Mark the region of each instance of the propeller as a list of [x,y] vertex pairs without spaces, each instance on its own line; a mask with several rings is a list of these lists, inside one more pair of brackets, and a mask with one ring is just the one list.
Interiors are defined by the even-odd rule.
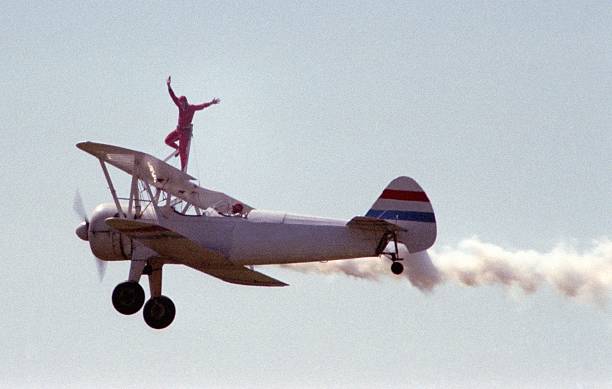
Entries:
[[73,203],[73,209],[78,216],[82,221],[76,229],[75,232],[78,237],[83,240],[87,241],[88,239],[89,223],[89,219],[86,212],[82,198],[78,190],[77,189]]
[[[83,201],[79,191],[77,189],[73,203],[73,209],[82,221],[76,229],[76,235],[81,239],[87,241],[89,240],[89,218],[87,215]],[[106,262],[94,257],[99,278],[100,281],[102,281],[104,277],[106,270]]]
[[82,198],[79,191],[77,190],[75,194],[75,197],[73,203],[73,209],[75,212],[79,217],[81,219],[88,225],[89,225],[89,219],[86,212]]
[[94,257],[96,264],[99,280],[101,282],[103,281],[106,271],[107,262],[101,260],[95,257]]

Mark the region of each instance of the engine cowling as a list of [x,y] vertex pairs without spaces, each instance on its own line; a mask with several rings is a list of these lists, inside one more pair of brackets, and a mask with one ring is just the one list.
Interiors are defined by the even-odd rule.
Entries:
[[97,258],[108,261],[123,260],[127,260],[131,258],[132,247],[131,240],[127,237],[111,229],[105,222],[106,219],[112,217],[118,217],[117,209],[114,204],[101,204],[94,209],[89,225],[88,234],[88,238],[92,252]]

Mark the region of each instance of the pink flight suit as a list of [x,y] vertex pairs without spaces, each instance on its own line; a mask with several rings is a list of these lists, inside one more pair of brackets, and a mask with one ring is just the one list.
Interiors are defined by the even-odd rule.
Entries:
[[177,126],[173,131],[169,133],[165,139],[165,144],[178,150],[181,163],[181,168],[184,172],[187,165],[188,157],[187,148],[189,144],[192,130],[192,122],[195,112],[208,107],[214,103],[210,102],[194,105],[188,104],[186,97],[184,96],[177,98],[169,84],[168,86],[168,90],[172,99],[177,106],[179,110],[178,122]]

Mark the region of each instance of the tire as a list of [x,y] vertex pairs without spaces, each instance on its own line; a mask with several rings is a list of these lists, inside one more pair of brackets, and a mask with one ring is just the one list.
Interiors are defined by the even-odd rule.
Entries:
[[151,328],[158,329],[162,329],[168,327],[173,322],[176,311],[172,300],[165,296],[160,296],[149,299],[144,306],[143,313],[144,320]]
[[126,281],[116,286],[112,295],[112,302],[115,309],[120,313],[126,315],[131,315],[139,311],[143,306],[145,298],[144,290],[137,282],[131,281]]
[[401,263],[397,262],[393,262],[391,266],[391,270],[393,274],[398,275],[399,275],[403,272],[404,268],[404,267]]

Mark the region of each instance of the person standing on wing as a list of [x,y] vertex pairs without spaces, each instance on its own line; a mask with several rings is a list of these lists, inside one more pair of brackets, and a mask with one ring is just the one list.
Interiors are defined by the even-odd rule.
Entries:
[[169,146],[177,150],[181,163],[181,170],[185,173],[188,160],[188,148],[192,133],[192,122],[195,112],[219,103],[221,99],[215,98],[208,102],[194,105],[189,104],[185,96],[177,97],[171,87],[171,77],[169,76],[166,82],[170,96],[179,109],[178,123],[176,129],[169,133],[165,139],[165,143]]

